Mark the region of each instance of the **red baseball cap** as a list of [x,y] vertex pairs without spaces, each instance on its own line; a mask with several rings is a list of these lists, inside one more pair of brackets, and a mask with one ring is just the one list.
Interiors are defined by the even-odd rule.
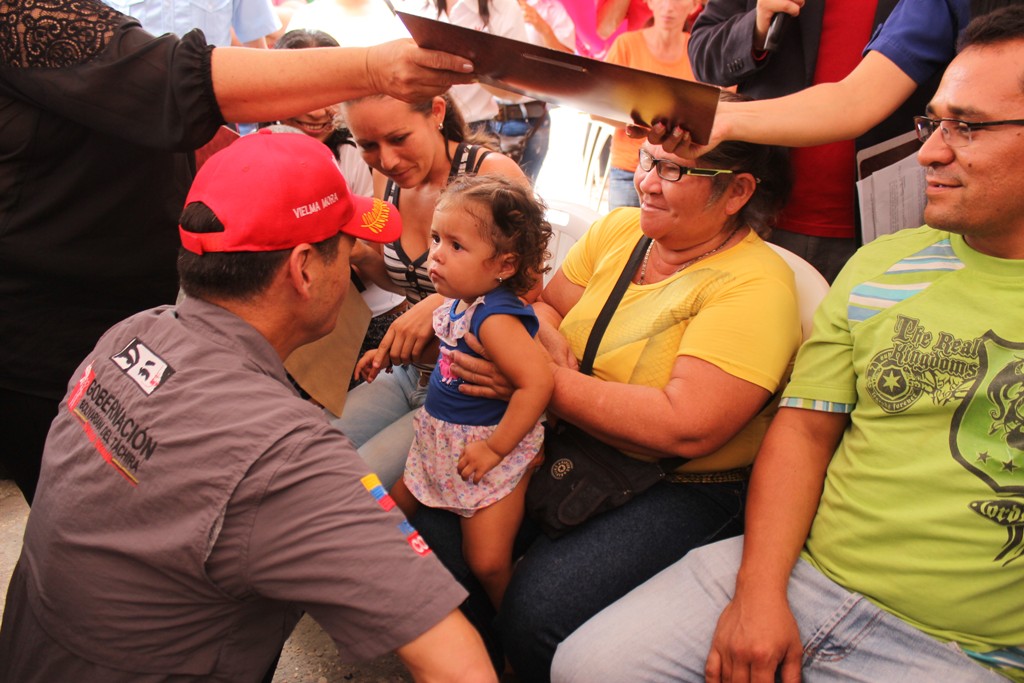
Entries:
[[201,202],[210,208],[224,226],[224,232],[200,233],[190,232],[179,226],[180,241],[186,250],[199,254],[210,252],[257,252],[290,249],[300,244],[321,242],[340,232],[370,241],[383,243],[397,240],[401,233],[401,220],[396,207],[381,200],[352,195],[330,150],[323,143],[303,134],[274,133],[265,129],[254,134],[243,136],[209,158],[198,171],[185,203]]

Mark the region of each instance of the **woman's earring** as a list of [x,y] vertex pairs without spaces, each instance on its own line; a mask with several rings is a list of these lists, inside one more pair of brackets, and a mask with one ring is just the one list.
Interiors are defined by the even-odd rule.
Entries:
[[499,285],[503,284],[503,278],[500,276],[498,276],[497,279]]

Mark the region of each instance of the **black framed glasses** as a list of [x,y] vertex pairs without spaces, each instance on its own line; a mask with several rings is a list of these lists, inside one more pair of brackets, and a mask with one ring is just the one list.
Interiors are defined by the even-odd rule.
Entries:
[[655,169],[661,179],[671,182],[679,181],[683,175],[688,175],[702,177],[713,177],[724,174],[733,174],[734,170],[724,169],[715,169],[699,168],[682,166],[666,159],[657,159],[642,148],[639,152],[639,166],[645,173]]
[[951,118],[941,118],[935,119],[925,116],[917,116],[913,118],[918,139],[922,142],[926,142],[936,130],[940,130],[945,144],[951,147],[965,147],[972,141],[972,135],[975,130],[989,127],[1005,125],[1024,126],[1024,119],[972,122]]

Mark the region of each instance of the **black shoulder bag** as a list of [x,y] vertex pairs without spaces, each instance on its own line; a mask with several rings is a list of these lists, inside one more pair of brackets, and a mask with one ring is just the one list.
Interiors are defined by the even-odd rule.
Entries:
[[[526,492],[526,513],[539,524],[548,537],[558,538],[587,520],[601,513],[621,506],[659,481],[684,462],[685,458],[667,458],[654,462],[637,460],[592,436],[582,429],[563,420],[552,426],[550,422],[545,425],[545,458],[543,466],[533,473]],[[588,340],[580,367],[581,373],[590,374],[601,338],[650,242],[650,238],[641,237],[595,322]]]

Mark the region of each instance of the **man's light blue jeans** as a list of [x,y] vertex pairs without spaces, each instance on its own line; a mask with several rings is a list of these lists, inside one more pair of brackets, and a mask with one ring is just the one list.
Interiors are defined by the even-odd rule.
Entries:
[[388,489],[402,476],[414,434],[413,415],[425,400],[427,387],[419,385],[420,373],[414,366],[396,366],[391,373],[382,373],[371,383],[359,384],[347,397],[342,416],[329,420],[352,441],[360,455]]
[[[742,550],[742,537],[736,537],[695,550],[589,620],[559,646],[551,669],[554,683],[603,681],[607,682],[704,681],[704,666],[719,615],[731,599]],[[1005,683],[1006,679],[974,662],[954,644],[940,642],[878,607],[860,595],[846,590],[800,559],[791,576],[787,595],[804,645],[802,679],[805,683],[847,681],[912,683],[942,681],[961,683]]]

